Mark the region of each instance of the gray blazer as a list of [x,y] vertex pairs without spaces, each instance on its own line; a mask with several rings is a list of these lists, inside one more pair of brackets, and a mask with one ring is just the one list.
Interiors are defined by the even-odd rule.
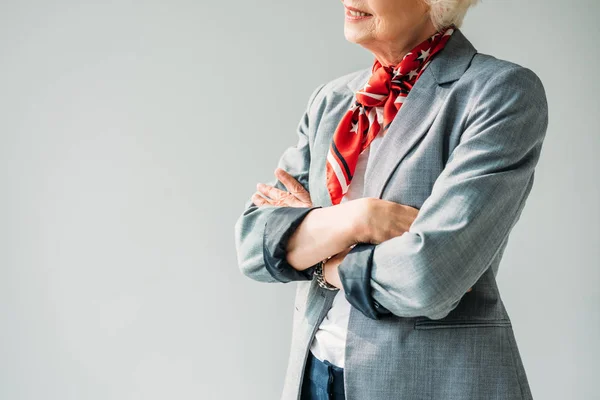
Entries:
[[[458,29],[446,45],[425,70],[391,124],[374,160],[368,164],[363,197],[383,198],[420,209],[409,231],[378,245],[358,243],[338,267],[346,297],[351,304],[345,356],[345,387],[347,400],[502,400],[533,399],[510,320],[499,293],[495,277],[511,231],[519,218],[532,187],[548,121],[545,91],[538,76],[528,68],[478,52]],[[335,293],[321,288],[311,279],[314,267],[297,272],[285,261],[286,240],[311,209],[332,206],[326,186],[326,156],[336,126],[354,100],[354,93],[365,85],[371,73],[370,67],[339,77],[316,88],[297,129],[298,143],[285,151],[277,165],[295,176],[311,194],[313,208],[256,206],[249,199],[234,228],[239,267],[244,275],[256,281],[275,283],[297,282],[291,350],[282,396],[283,400],[298,400],[308,351],[317,328],[330,307]],[[276,179],[268,184],[287,190]]]

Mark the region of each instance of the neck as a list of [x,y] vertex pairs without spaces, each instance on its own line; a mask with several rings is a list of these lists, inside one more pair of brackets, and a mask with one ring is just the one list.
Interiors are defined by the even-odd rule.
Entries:
[[438,31],[432,23],[428,21],[423,28],[413,32],[401,40],[397,40],[390,43],[380,44],[376,46],[364,46],[373,53],[382,66],[388,66],[393,67],[400,63],[404,56],[419,44],[436,33]]

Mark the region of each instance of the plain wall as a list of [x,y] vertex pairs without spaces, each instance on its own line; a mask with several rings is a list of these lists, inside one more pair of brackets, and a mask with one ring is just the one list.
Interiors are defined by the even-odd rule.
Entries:
[[[279,399],[289,352],[295,284],[262,284],[244,277],[237,268],[233,226],[258,183],[270,180],[282,151],[296,143],[296,129],[311,91],[320,84],[373,63],[372,53],[344,39],[342,2],[335,0],[272,1],[39,1],[0,1],[0,400],[201,399]],[[599,105],[598,49],[600,1],[502,0],[483,2],[470,11],[462,29],[478,50],[533,69],[544,82],[549,101],[550,123],[531,195],[506,249],[498,278],[535,399],[598,399],[596,380],[600,371],[600,264]]]

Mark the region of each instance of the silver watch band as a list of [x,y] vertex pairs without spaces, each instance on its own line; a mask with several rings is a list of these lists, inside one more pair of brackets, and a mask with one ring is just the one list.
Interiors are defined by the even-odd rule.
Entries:
[[317,282],[319,286],[325,289],[335,291],[333,290],[338,290],[340,289],[335,286],[330,284],[325,280],[323,273],[323,268],[325,261],[320,261],[317,265],[314,272],[314,276],[316,277]]

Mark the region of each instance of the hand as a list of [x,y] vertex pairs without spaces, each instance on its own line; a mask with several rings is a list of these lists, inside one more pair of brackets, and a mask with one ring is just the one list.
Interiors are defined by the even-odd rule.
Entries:
[[[269,205],[277,206],[300,207],[312,207],[312,203],[309,192],[291,175],[281,168],[275,169],[275,175],[280,182],[285,186],[288,192],[279,189],[273,186],[261,183],[256,184],[258,191],[252,197],[253,203],[258,206]],[[261,193],[268,198],[260,196]]]
[[354,235],[356,243],[365,243],[378,244],[407,232],[418,214],[418,209],[405,205],[391,201],[375,198],[362,198],[353,200],[347,203],[353,203],[354,231]]
[[335,255],[324,263],[323,270],[323,274],[325,281],[334,286],[342,290],[344,290],[339,276],[338,269],[339,265],[341,264],[345,257],[350,251],[353,248],[349,247],[347,249]]

